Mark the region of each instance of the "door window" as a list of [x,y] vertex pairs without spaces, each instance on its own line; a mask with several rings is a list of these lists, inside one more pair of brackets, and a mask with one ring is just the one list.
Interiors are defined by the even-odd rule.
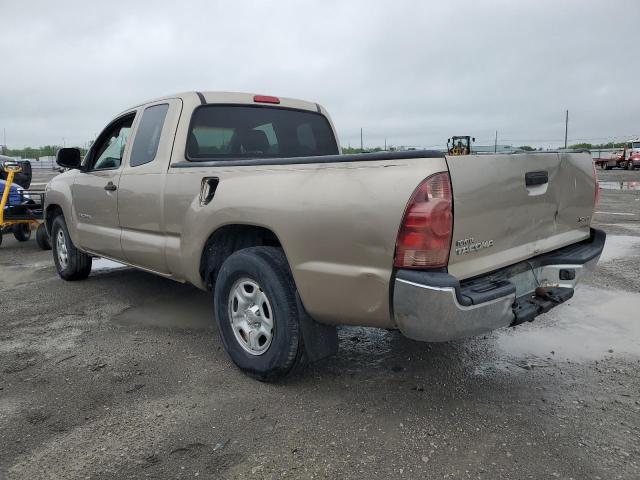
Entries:
[[91,151],[89,170],[101,170],[116,169],[120,167],[135,115],[131,114],[126,116],[110,125],[99,137]]
[[130,162],[130,166],[133,167],[149,163],[155,159],[159,143],[162,130],[169,104],[162,104],[149,107],[145,109],[136,133],[131,151]]

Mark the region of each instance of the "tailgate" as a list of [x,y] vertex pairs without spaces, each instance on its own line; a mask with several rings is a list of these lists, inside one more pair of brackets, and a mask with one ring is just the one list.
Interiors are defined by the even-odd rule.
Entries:
[[448,271],[457,278],[462,279],[488,272],[567,245],[588,238],[595,193],[595,180],[591,157],[585,153],[531,153],[525,154],[448,156],[447,161],[450,173],[453,193],[454,228]]

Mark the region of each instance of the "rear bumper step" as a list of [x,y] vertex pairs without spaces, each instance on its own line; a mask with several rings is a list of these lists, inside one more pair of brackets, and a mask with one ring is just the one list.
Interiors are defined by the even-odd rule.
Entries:
[[526,295],[517,299],[512,306],[512,310],[514,314],[514,319],[510,326],[515,326],[525,322],[531,322],[539,315],[547,312],[552,308],[568,300],[573,297],[574,289],[565,287],[548,288],[540,287],[531,295]]
[[478,335],[497,328],[516,325],[533,319],[572,297],[574,288],[586,272],[594,269],[604,247],[606,233],[592,228],[589,239],[481,276],[461,282],[447,273],[407,270],[399,270],[395,278],[393,296],[393,313],[397,326],[405,336],[417,340],[437,342]]

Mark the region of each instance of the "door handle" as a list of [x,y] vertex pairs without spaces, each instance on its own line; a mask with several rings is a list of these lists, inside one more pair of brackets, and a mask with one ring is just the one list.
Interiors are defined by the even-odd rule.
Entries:
[[533,171],[525,173],[525,182],[527,187],[531,186],[542,185],[548,183],[548,171]]
[[117,186],[110,181],[104,187],[105,190],[108,191],[113,191],[117,190]]

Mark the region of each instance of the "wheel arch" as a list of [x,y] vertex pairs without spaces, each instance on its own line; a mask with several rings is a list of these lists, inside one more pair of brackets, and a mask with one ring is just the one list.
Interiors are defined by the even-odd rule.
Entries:
[[225,260],[236,251],[255,246],[271,246],[281,248],[287,258],[287,256],[282,243],[276,233],[268,227],[251,224],[227,224],[219,227],[208,236],[201,253],[199,270],[201,278],[208,289],[213,289],[218,271]]
[[51,229],[54,218],[59,215],[64,215],[63,209],[60,205],[56,204],[51,204],[46,207],[44,221],[45,219],[45,226],[49,235],[51,235]]

